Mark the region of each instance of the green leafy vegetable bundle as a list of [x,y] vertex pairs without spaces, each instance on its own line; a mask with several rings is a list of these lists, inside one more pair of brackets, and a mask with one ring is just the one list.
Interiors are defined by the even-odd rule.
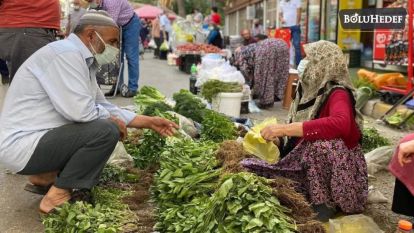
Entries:
[[148,116],[158,116],[157,111],[163,113],[170,111],[173,111],[173,108],[164,102],[163,101],[160,101],[152,103],[148,104],[142,114]]
[[155,182],[153,188],[153,196],[157,203],[160,212],[164,211],[166,208],[170,208],[181,204],[190,202],[192,198],[209,194],[213,192],[217,184],[218,178],[221,170],[217,170],[218,162],[214,155],[217,145],[210,142],[195,142],[191,140],[179,139],[170,139],[169,145],[165,149],[161,156],[160,163],[160,168],[155,177]]
[[380,135],[378,131],[374,128],[364,128],[363,131],[363,136],[361,144],[364,153],[367,153],[379,147],[390,145],[391,143],[388,139]]
[[180,232],[181,233],[187,233],[194,232],[196,228],[202,221],[202,219],[200,219],[200,215],[205,211],[209,202],[210,197],[206,195],[201,197],[197,197],[193,199],[189,203],[185,203],[169,208],[164,211],[159,213],[159,219],[163,219],[155,225],[155,229],[161,232],[170,233]]
[[153,87],[149,86],[145,86],[140,89],[140,90],[136,96],[134,97],[134,101],[138,108],[139,112],[143,112],[148,105],[156,103],[156,102],[165,101],[165,97],[160,91]]
[[199,218],[203,220],[193,232],[201,233],[218,232],[266,232],[287,233],[296,231],[294,220],[287,216],[289,210],[281,205],[277,198],[272,195],[272,188],[268,186],[270,181],[251,173],[243,172],[241,173],[231,174],[224,177],[218,189],[213,195],[206,209]]
[[198,98],[190,92],[187,90],[183,89],[173,95],[173,99],[177,102],[175,106],[174,111],[180,114],[197,122],[201,122],[203,118],[204,112],[206,105]]
[[145,129],[143,137],[139,145],[125,145],[127,152],[133,157],[136,167],[143,169],[147,168],[154,164],[158,163],[160,155],[162,151],[165,144],[165,139],[157,133],[149,129]]
[[211,110],[207,110],[205,113],[204,118],[202,122],[201,135],[202,140],[210,140],[216,142],[222,142],[226,140],[231,140],[237,138],[237,130],[233,122],[232,122],[225,116],[221,114]]
[[201,95],[205,98],[211,103],[213,98],[218,94],[221,93],[233,93],[242,92],[243,90],[243,86],[236,82],[224,82],[217,80],[210,80],[203,84],[201,88]]

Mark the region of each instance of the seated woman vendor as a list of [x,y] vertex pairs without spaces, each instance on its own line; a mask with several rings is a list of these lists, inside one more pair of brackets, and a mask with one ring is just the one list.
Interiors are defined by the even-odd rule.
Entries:
[[363,212],[367,200],[368,188],[367,166],[360,146],[362,119],[355,109],[354,89],[350,80],[346,62],[341,50],[336,44],[326,41],[320,41],[305,45],[306,58],[301,62],[298,68],[299,74],[299,83],[295,99],[291,107],[289,117],[290,124],[277,124],[269,126],[261,131],[262,137],[269,141],[275,141],[281,150],[282,158],[277,164],[271,165],[261,160],[255,159],[247,159],[242,161],[243,166],[252,171],[267,177],[282,176],[297,181],[299,185],[298,189],[305,195],[313,206],[321,221],[326,221],[340,211],[351,214]]

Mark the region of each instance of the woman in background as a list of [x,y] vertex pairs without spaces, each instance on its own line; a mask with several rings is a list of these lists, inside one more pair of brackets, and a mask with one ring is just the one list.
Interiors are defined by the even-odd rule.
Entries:
[[253,90],[253,97],[258,99],[258,106],[261,108],[268,108],[272,107],[277,99],[283,99],[289,73],[289,50],[287,44],[283,40],[270,38],[272,39],[266,39],[260,42],[248,45],[240,48],[236,50],[235,64],[243,74],[247,82]]
[[159,58],[160,52],[160,47],[162,43],[161,36],[161,31],[159,17],[158,15],[152,22],[152,26],[151,35],[155,42],[156,46],[156,47],[154,50],[154,58]]

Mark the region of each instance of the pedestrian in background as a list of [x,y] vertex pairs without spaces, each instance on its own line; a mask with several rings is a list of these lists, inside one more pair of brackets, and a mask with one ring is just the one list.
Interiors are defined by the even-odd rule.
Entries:
[[211,9],[211,12],[210,21],[212,21],[217,25],[221,25],[221,17],[219,13],[218,12],[218,8],[215,6],[214,5]]
[[221,23],[219,23],[219,19],[215,17],[214,18],[212,17],[210,24],[211,27],[212,25],[212,28],[208,36],[207,40],[208,44],[214,45],[215,46],[221,49],[223,48],[223,39],[221,35],[220,28],[217,26]]
[[198,25],[202,23],[203,21],[203,15],[199,10],[198,8],[194,8],[193,10],[192,19],[194,23]]
[[254,19],[252,28],[251,32],[252,32],[253,37],[255,37],[260,34],[265,34],[263,26],[261,25],[259,19]]
[[[133,8],[127,0],[87,0],[91,3],[90,8],[100,9],[106,11],[122,29],[122,39],[121,58],[123,58],[125,53],[128,64],[128,90],[122,91],[121,93],[123,97],[131,98],[136,95],[138,89],[139,75],[139,41],[141,26],[140,19],[135,13]],[[120,92],[120,90],[115,90],[115,86],[104,96],[114,96],[115,91]],[[120,83],[123,83],[123,70],[121,70],[121,78]]]
[[152,22],[152,28],[151,32],[152,38],[153,38],[156,45],[156,47],[154,50],[154,58],[159,58],[160,54],[160,47],[162,42],[161,39],[161,33],[159,17],[158,15]]
[[86,13],[86,9],[82,8],[81,5],[80,0],[72,0],[73,8],[68,18],[68,22],[66,26],[66,36],[67,36],[74,31],[75,28],[79,22],[80,18]]
[[256,43],[255,37],[254,39],[252,36],[250,30],[246,29],[245,29],[241,31],[241,35],[243,38],[243,45],[246,46],[251,44]]
[[49,43],[55,40],[57,32],[60,30],[60,5],[59,0],[27,0],[25,1],[3,1],[0,7],[0,59],[7,61],[8,63],[11,81],[19,68],[26,60],[30,56],[39,49]]
[[171,22],[168,18],[164,10],[163,10],[160,16],[160,26],[162,33],[163,39],[167,41],[169,41],[169,37],[171,33],[172,28],[171,26]]
[[[171,35],[171,29],[172,31],[171,23],[166,14],[164,10],[163,10],[160,16],[160,20],[161,38],[161,44],[165,42],[167,42],[168,43],[170,35]],[[168,51],[160,51],[160,59],[164,60],[168,59],[167,58]]]
[[284,28],[290,29],[292,41],[295,53],[295,63],[297,67],[301,59],[301,31],[300,27],[301,15],[301,4],[300,0],[281,0],[280,5],[280,15],[279,15],[282,26]]
[[283,99],[285,90],[287,84],[289,73],[289,52],[287,44],[283,40],[271,38],[236,49],[235,59],[235,63],[240,70],[253,91],[253,97],[258,100],[258,104],[260,108],[264,109],[272,107],[277,99]]

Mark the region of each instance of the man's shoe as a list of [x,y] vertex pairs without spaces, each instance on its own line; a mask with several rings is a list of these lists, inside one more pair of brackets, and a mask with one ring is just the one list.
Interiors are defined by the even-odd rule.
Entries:
[[108,97],[114,96],[114,94],[117,95],[121,94],[120,93],[119,89],[118,91],[117,89],[116,94],[115,93],[115,88],[112,88],[110,91],[104,94],[107,98]]
[[1,75],[2,84],[5,85],[10,83],[10,81],[9,76]]
[[136,96],[137,92],[138,91],[133,91],[129,90],[125,93],[122,93],[122,96],[126,98],[131,98],[135,96]]

